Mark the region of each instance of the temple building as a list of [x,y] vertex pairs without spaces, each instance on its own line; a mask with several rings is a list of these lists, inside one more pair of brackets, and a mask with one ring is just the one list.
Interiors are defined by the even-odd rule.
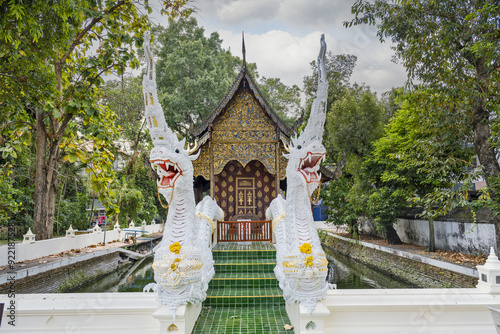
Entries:
[[[197,203],[207,194],[214,198],[225,213],[225,221],[242,219],[265,220],[265,211],[276,196],[286,190],[285,174],[287,160],[283,155],[288,147],[292,131],[277,115],[263,96],[246,66],[244,61],[242,69],[224,97],[215,109],[198,127],[191,129],[191,133],[196,139],[201,150],[199,158],[193,162],[195,182],[195,195]],[[323,175],[330,172],[322,168]]]
[[201,150],[199,158],[193,162],[195,182],[195,195],[198,202],[207,192],[214,198],[225,213],[225,220],[236,220],[240,219],[265,220],[265,211],[273,199],[283,190],[287,160],[283,155],[292,131],[276,114],[262,95],[247,68],[244,66],[229,90],[213,112],[204,120],[200,126],[191,130],[191,134],[196,137]]

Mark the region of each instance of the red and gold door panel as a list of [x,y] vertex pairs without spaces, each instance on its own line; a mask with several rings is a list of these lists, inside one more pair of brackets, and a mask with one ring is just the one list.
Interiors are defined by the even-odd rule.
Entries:
[[276,197],[275,184],[275,177],[269,173],[261,162],[255,160],[250,162],[244,167],[238,162],[233,160],[226,164],[221,173],[215,176],[215,190],[214,192],[216,201],[223,210],[225,214],[225,220],[231,220],[238,215],[250,215],[259,220],[265,220],[265,211],[268,207],[271,201]]

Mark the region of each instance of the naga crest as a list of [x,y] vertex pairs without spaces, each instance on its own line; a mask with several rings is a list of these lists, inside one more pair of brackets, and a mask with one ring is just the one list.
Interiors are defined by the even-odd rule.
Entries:
[[320,45],[320,50],[318,58],[318,87],[307,126],[298,137],[292,138],[289,153],[286,157],[289,159],[286,171],[287,181],[287,190],[286,201],[280,197],[273,200],[266,214],[267,218],[273,220],[273,230],[276,236],[277,262],[275,272],[287,301],[296,301],[307,308],[309,314],[314,310],[318,301],[324,298],[328,287],[325,280],[327,273],[327,260],[323,250],[315,227],[311,210],[311,196],[315,189],[320,185],[321,175],[319,171],[320,164],[324,159],[326,150],[322,143],[323,130],[326,116],[326,108],[328,84],[324,59],[326,51],[326,43],[322,34]]
[[[145,115],[147,124],[154,146],[150,153],[150,162],[152,167],[156,172],[158,176],[157,185],[158,191],[170,204],[173,194],[173,188],[178,187],[185,189],[192,187],[192,178],[193,170],[192,161],[196,159],[199,155],[190,155],[191,151],[184,149],[185,145],[185,139],[178,140],[177,135],[170,129],[165,120],[165,117],[157,96],[156,73],[155,64],[152,57],[151,48],[147,41],[144,48],[147,63],[146,72],[143,78],[143,90],[145,106]],[[145,36],[146,40],[149,41],[149,36]]]
[[155,65],[153,60],[148,36],[146,36],[145,53],[147,64],[146,72],[143,78],[143,90],[145,105],[145,115],[148,128],[154,145],[150,153],[150,162],[158,177],[157,183],[158,197],[161,202],[160,193],[170,205],[160,247],[155,252],[153,267],[156,284],[152,283],[147,285],[144,290],[154,289],[158,300],[163,304],[168,304],[172,313],[182,304],[191,303],[198,304],[206,298],[206,285],[203,270],[210,270],[212,264],[207,261],[205,266],[195,233],[196,229],[195,205],[193,189],[193,167],[192,163],[197,157],[184,149],[185,140],[179,140],[167,124],[157,94]]
[[287,167],[287,171],[288,187],[293,186],[306,185],[310,197],[321,181],[321,173],[319,172],[320,164],[325,159],[326,150],[322,143],[326,113],[328,86],[324,57],[326,52],[326,42],[322,34],[320,43],[321,47],[318,57],[318,88],[316,93],[316,97],[313,102],[309,119],[305,129],[297,136],[291,139],[291,143],[287,157],[289,160]]

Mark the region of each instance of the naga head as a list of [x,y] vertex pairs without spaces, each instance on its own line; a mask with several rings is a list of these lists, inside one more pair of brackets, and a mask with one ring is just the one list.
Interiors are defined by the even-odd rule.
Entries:
[[326,45],[323,34],[320,43],[320,51],[318,57],[318,88],[316,93],[316,97],[313,102],[309,119],[306,127],[300,134],[291,140],[288,157],[289,160],[287,170],[288,187],[292,186],[305,185],[308,191],[310,196],[320,183],[321,177],[321,173],[319,172],[320,164],[325,159],[326,150],[322,143],[322,139],[326,114],[326,108],[328,88],[328,83],[326,75],[325,61]]
[[157,94],[156,77],[156,70],[149,42],[149,36],[146,35],[144,48],[147,65],[146,72],[143,77],[143,90],[145,105],[145,116],[147,125],[154,145],[150,153],[150,162],[152,167],[156,172],[158,176],[157,184],[158,192],[162,194],[167,201],[170,202],[175,188],[180,189],[190,189],[193,185],[193,168],[192,161],[196,159],[199,155],[191,155],[197,149],[189,150],[185,150],[185,139],[178,140],[177,136],[168,126],[166,122],[163,110],[159,102]]

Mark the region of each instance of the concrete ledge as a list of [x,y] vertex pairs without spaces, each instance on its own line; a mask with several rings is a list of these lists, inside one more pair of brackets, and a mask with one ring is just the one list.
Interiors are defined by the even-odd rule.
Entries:
[[423,263],[465,275],[476,278],[478,277],[478,271],[474,269],[438,260],[407,252],[375,244],[365,242],[361,241],[357,241],[334,234],[330,232],[326,232],[329,236],[345,241],[355,244],[359,244],[365,247],[381,251],[398,256],[406,258]]
[[[496,330],[488,306],[500,305],[500,295],[485,293],[475,289],[388,289],[384,290],[329,290],[322,303],[331,313],[322,319],[325,333],[348,334],[360,333],[383,334],[391,333],[402,334],[416,333],[437,334],[459,333],[464,334],[495,334]],[[8,326],[8,313],[4,312],[1,330],[11,333],[74,333],[113,334],[160,333],[160,322],[153,316],[160,306],[153,293],[140,293],[49,294],[39,294],[17,295],[15,299],[10,299],[5,295],[0,295],[0,303],[9,304],[11,300],[15,300],[16,310],[16,327]],[[181,330],[182,324],[175,321],[187,321],[195,316],[186,313],[183,319],[165,319],[165,323],[168,327],[171,321]]]
[[323,302],[331,312],[331,316],[325,320],[325,333],[369,333],[374,334],[399,333],[403,334],[410,333],[443,334],[455,333],[468,334],[495,334],[496,330],[488,306],[500,304],[500,296],[481,292],[476,289],[389,289],[385,290],[330,290]]
[[[160,333],[160,323],[166,327],[161,333],[165,333],[170,325],[174,325],[178,329],[177,333],[185,333],[184,328],[190,333],[195,321],[198,317],[201,306],[188,305],[179,307],[176,313],[176,319],[171,318],[160,321],[154,317],[158,310],[162,310],[165,306],[160,304],[156,299],[154,293],[102,293],[80,294],[36,294],[16,295],[15,300],[16,309],[15,316],[15,327],[8,325],[9,318],[7,312],[4,312],[1,331],[7,333],[91,333],[95,334]],[[0,303],[10,304],[10,302],[6,295],[0,295]]]

